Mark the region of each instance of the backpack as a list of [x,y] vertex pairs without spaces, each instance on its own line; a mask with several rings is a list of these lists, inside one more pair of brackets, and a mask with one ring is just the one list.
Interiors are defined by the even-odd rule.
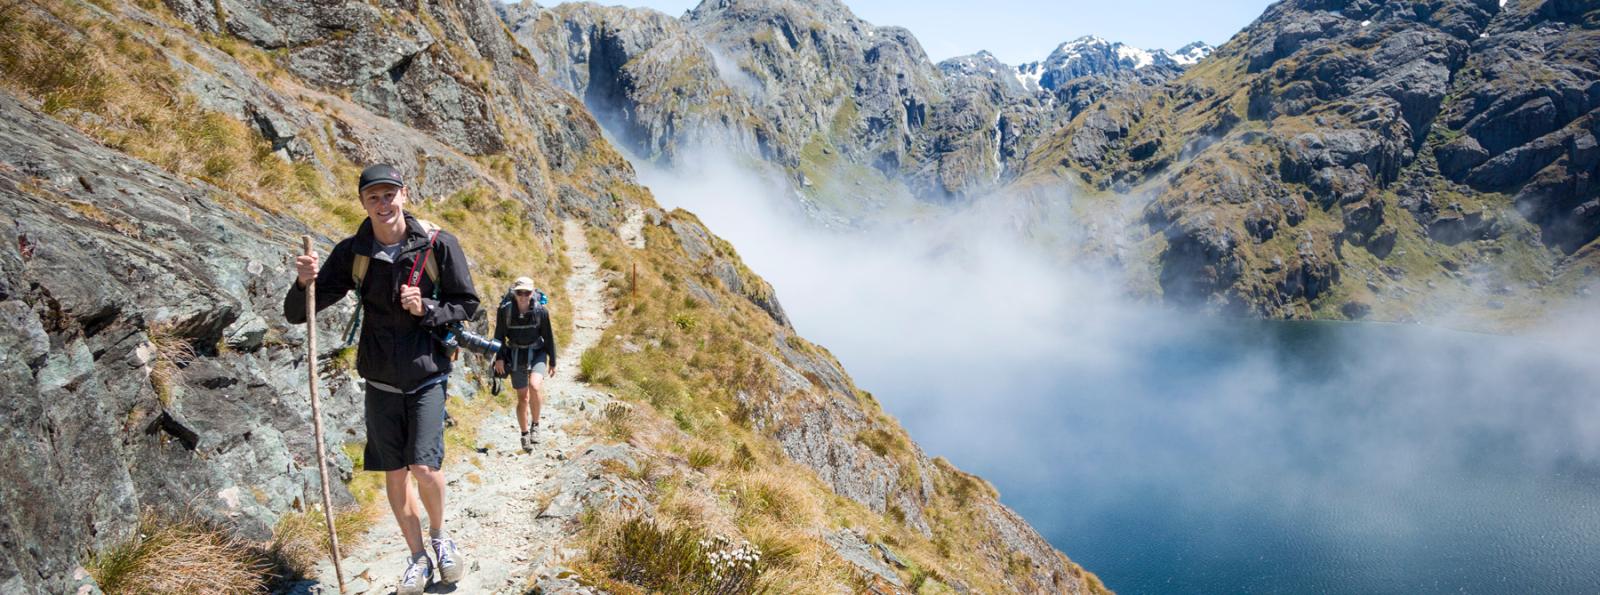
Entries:
[[[352,278],[357,296],[357,307],[346,333],[345,342],[346,347],[354,345],[360,329],[363,309],[361,298],[364,276],[370,265],[371,257],[363,254],[354,254],[351,268]],[[423,269],[426,276],[434,285],[433,299],[437,300],[439,288],[439,270],[437,261],[432,255],[433,245],[441,228],[430,221],[418,219],[418,222],[428,234],[429,246],[423,257]]]
[[[541,324],[541,312],[546,310],[548,299],[547,295],[542,290],[535,288],[534,297],[530,303],[530,311],[533,315],[532,319],[535,326]],[[502,297],[498,309],[504,319],[510,320],[515,307],[514,291],[508,290]]]

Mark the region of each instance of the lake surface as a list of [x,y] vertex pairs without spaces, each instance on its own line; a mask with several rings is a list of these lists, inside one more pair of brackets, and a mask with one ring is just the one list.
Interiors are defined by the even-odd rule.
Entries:
[[945,392],[939,383],[863,377],[930,453],[942,454],[995,483],[1004,499],[1048,539],[1121,593],[1600,593],[1600,393],[1594,381],[1600,353],[1565,353],[1562,346],[1520,339],[1387,325],[1210,321],[1124,341],[1114,362],[1039,357],[995,374],[1006,377],[1000,390],[982,397],[982,408],[964,408],[961,420],[918,406],[920,398]]
[[1125,272],[1075,264],[1020,237],[1018,220],[1003,196],[905,224],[854,230],[821,230],[797,213],[782,186],[715,159],[696,159],[697,172],[666,172],[636,161],[641,177],[665,206],[691,209],[773,285],[799,333],[834,352],[860,387],[873,393],[931,456],[943,456],[996,484],[1003,498],[1055,545],[1120,593],[1600,593],[1600,305],[1576,309],[1540,329],[1541,339],[1479,335],[1414,326],[1222,320],[1175,312],[1127,295]]

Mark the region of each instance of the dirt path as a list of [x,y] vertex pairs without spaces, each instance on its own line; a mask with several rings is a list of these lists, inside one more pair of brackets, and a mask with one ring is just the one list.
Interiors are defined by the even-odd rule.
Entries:
[[[610,396],[574,379],[581,354],[597,343],[610,320],[604,297],[605,281],[589,248],[581,223],[564,221],[563,236],[572,270],[566,284],[566,298],[571,300],[576,332],[569,344],[562,346],[555,375],[546,382],[546,401],[543,409],[541,441],[530,454],[520,451],[514,409],[492,414],[479,430],[479,449],[470,464],[447,465],[445,471],[448,482],[445,529],[462,548],[470,571],[455,587],[436,584],[427,589],[429,593],[523,593],[530,575],[569,556],[558,549],[565,537],[562,518],[539,517],[543,503],[560,487],[552,484],[587,441],[568,434],[578,420],[606,405]],[[383,515],[358,548],[345,554],[344,568],[350,593],[392,593],[403,569],[407,550],[391,516]],[[337,593],[331,562],[319,566],[325,593]]]

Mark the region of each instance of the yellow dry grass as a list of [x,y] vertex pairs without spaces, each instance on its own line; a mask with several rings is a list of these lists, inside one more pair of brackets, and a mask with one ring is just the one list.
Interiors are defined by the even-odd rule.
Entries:
[[[302,512],[292,512],[282,515],[275,527],[271,553],[291,575],[304,576],[310,575],[318,563],[331,558],[332,545],[327,533],[325,516],[320,509]],[[347,553],[359,546],[362,538],[375,522],[377,514],[376,507],[357,507],[337,512],[333,518],[342,553]]]
[[234,536],[230,530],[192,518],[174,518],[148,513],[141,518],[137,534],[132,539],[91,556],[84,566],[107,595],[163,595],[175,593],[201,593],[226,595],[263,593],[272,566],[267,556],[254,545]]

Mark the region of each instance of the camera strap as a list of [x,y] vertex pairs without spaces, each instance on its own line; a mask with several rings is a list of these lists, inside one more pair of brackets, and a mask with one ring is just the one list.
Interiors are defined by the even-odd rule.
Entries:
[[[435,229],[429,231],[428,241],[428,245],[421,257],[414,262],[411,270],[407,278],[407,285],[416,286],[420,283],[420,275],[425,269],[425,263],[430,258],[435,242],[439,230]],[[439,293],[439,283],[435,280],[432,297],[437,300]]]

